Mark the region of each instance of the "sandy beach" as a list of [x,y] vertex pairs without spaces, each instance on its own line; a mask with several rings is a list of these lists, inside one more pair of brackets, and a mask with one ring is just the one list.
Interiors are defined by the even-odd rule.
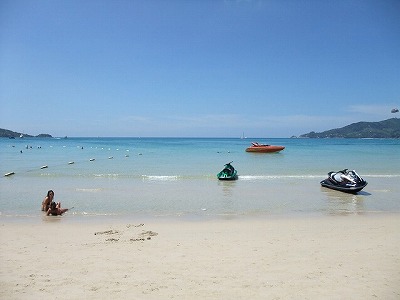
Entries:
[[0,256],[1,270],[0,299],[214,299],[400,299],[400,219],[398,214],[375,214],[369,215],[310,217],[294,217],[196,221],[167,221],[151,220],[144,222],[120,220],[112,220],[97,222],[65,222],[68,216],[47,218],[37,223],[1,222],[1,243]]

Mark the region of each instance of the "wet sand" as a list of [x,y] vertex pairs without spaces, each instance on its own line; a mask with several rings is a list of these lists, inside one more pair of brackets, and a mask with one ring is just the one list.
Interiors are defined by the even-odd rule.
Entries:
[[110,220],[95,222],[66,222],[67,215],[34,223],[1,220],[0,273],[0,299],[233,299],[400,299],[400,214],[369,214],[348,216],[249,218],[244,219],[188,221],[170,220],[148,220],[144,222],[132,220]]

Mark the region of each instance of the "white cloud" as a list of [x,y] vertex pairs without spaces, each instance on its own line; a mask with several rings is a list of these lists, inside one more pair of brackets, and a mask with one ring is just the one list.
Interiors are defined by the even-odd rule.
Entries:
[[381,104],[379,105],[352,105],[348,107],[348,111],[353,113],[357,113],[371,115],[379,116],[388,115],[393,107],[395,106],[386,104]]
[[239,115],[235,114],[209,114],[205,115],[185,116],[171,116],[167,118],[174,123],[192,124],[190,127],[197,126],[205,126],[216,127],[225,126],[228,124],[232,124],[242,122],[243,118]]
[[122,118],[122,121],[125,122],[135,122],[144,123],[151,122],[151,119],[147,117],[141,116],[135,116],[131,115],[133,116],[127,116]]
[[345,113],[329,115],[324,114],[316,115],[299,114],[278,116],[270,115],[264,115],[218,114],[180,115],[165,115],[160,117],[133,115],[108,120],[113,124],[112,128],[105,124],[100,123],[96,126],[92,126],[91,130],[100,130],[101,135],[116,136],[175,136],[230,137],[239,136],[243,133],[249,137],[289,137],[293,135],[299,135],[313,131],[320,132],[331,129],[338,128],[354,123],[362,121],[378,121],[392,117],[389,105],[373,106],[364,105],[366,106],[352,106],[343,109]]

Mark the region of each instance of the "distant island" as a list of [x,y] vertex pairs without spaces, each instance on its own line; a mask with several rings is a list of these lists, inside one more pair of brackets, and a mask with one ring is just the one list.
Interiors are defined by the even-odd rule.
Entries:
[[298,136],[301,138],[400,138],[400,119],[396,118],[392,118],[383,121],[377,122],[359,122],[351,124],[341,128],[333,129],[318,133],[313,131],[309,133]]
[[[299,136],[299,138],[400,138],[400,119],[396,118],[389,119],[377,122],[359,122],[351,124],[341,128],[333,129],[317,133],[313,131]],[[40,134],[36,136],[0,128],[0,138],[19,138],[23,137],[36,138],[52,138],[51,134]],[[292,138],[296,138],[294,135]]]
[[13,138],[33,137],[42,138],[51,138],[53,137],[49,134],[40,134],[36,136],[34,136],[27,134],[11,131],[12,130],[2,129],[0,127],[0,137]]

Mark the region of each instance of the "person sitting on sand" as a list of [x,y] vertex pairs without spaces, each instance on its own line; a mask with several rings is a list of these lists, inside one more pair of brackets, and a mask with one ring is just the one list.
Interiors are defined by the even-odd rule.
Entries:
[[51,203],[52,203],[54,196],[54,192],[53,190],[49,190],[47,193],[47,195],[42,202],[42,209],[40,210],[47,212],[49,208]]
[[56,203],[55,202],[51,202],[50,206],[47,211],[47,216],[52,215],[54,216],[61,215],[67,211],[69,210],[66,208],[62,209],[61,207],[61,203],[60,202]]

